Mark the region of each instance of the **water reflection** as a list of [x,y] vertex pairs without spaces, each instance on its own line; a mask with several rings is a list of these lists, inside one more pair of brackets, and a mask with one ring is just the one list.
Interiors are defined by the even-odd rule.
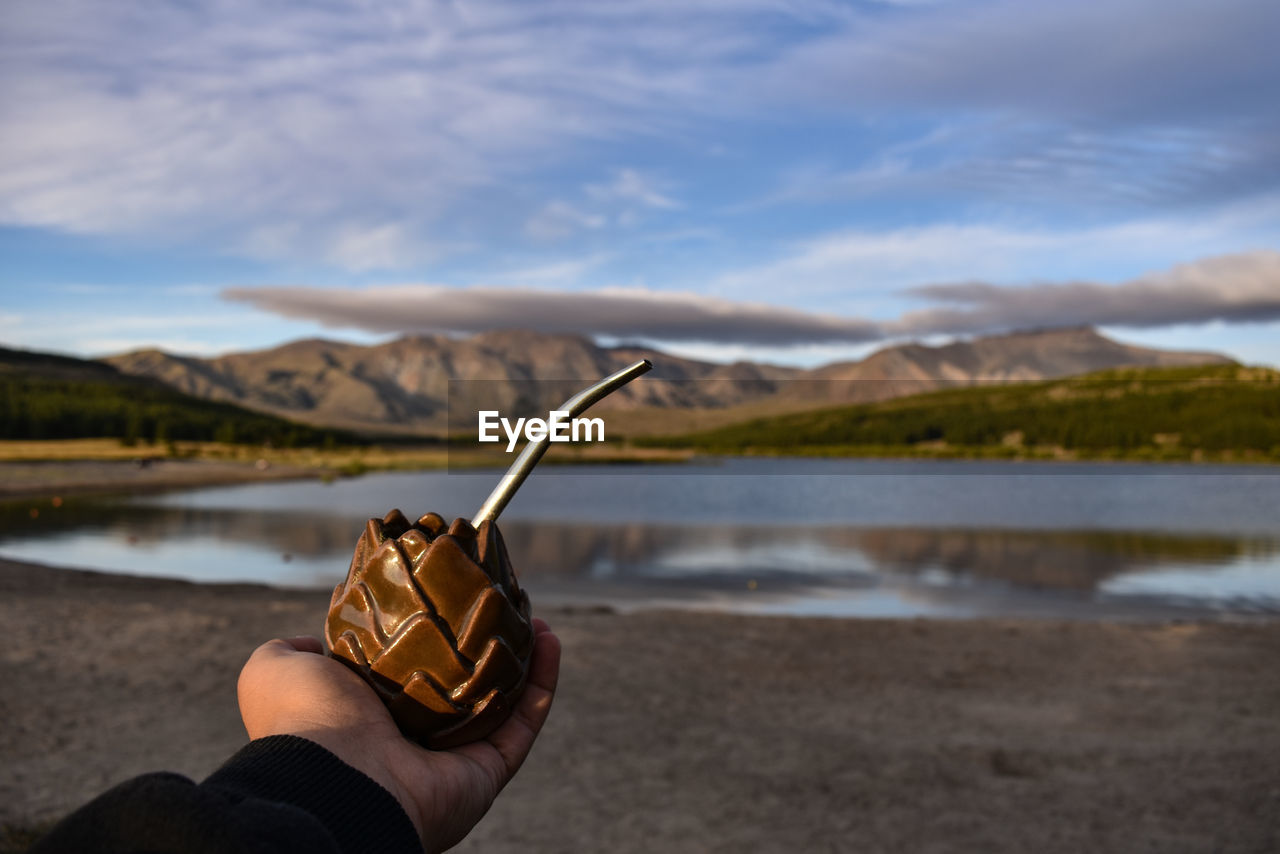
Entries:
[[[839,525],[617,522],[558,522],[516,517],[502,524],[508,545],[531,592],[562,601],[640,602],[796,613],[958,616],[993,613],[1069,613],[1154,605],[1280,613],[1280,537],[1261,535],[981,527],[951,528],[914,525],[851,527]],[[33,519],[28,504],[0,505],[0,554],[34,561],[203,580],[253,580],[290,586],[327,587],[341,579],[365,519],[351,514],[235,507],[225,502],[79,500],[46,509]]]

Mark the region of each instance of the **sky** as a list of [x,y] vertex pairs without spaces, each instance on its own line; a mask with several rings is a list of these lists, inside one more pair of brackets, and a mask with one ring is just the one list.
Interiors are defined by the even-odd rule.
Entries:
[[1088,325],[1133,344],[1224,352],[1246,362],[1280,365],[1280,106],[1280,5],[1271,0],[940,0],[614,0],[610,2],[277,2],[273,0],[6,0],[0,29],[0,344],[89,356],[153,346],[194,356],[268,347],[307,336],[371,343],[407,333],[517,328],[573,332],[715,360],[746,358],[805,365],[856,357],[899,340],[941,341],[1020,329]]

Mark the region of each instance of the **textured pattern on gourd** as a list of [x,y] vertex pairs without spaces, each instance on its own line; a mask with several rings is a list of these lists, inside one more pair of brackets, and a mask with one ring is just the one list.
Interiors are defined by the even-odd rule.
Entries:
[[528,596],[519,587],[499,531],[493,522],[483,522],[478,530],[461,517],[448,526],[440,515],[431,512],[412,524],[396,509],[381,520],[371,518],[358,542],[346,580],[335,588],[326,624],[326,637],[332,656],[351,667],[371,684],[406,735],[431,748],[444,748],[483,738],[506,719],[525,686],[533,643]]

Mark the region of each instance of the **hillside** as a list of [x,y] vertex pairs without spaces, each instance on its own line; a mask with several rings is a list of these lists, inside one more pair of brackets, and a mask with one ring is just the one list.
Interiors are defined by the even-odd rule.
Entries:
[[680,358],[640,346],[601,347],[583,336],[501,331],[468,337],[412,336],[369,347],[312,338],[265,350],[204,359],[144,349],[105,360],[125,373],[157,379],[183,392],[317,425],[364,431],[438,434],[446,431],[450,389],[459,394],[459,382],[481,384],[488,404],[509,411],[547,391],[538,385],[541,380],[592,380],[644,357],[654,362],[655,371],[609,398],[606,409],[627,410],[629,433],[654,434],[722,424],[753,416],[812,408],[830,403],[885,399],[955,384],[994,379],[1049,379],[1097,369],[1134,365],[1180,365],[1231,362],[1220,355],[1149,350],[1111,341],[1088,328],[1023,333],[958,342],[941,347],[907,344],[886,348],[859,362],[840,363],[809,370],[749,362],[725,365]]
[[1053,330],[1029,331],[956,342],[936,347],[908,344],[883,349],[860,361],[829,364],[811,372],[808,378],[825,383],[829,397],[851,402],[881,400],[976,381],[1031,381],[1059,378],[1127,366],[1167,367],[1232,363],[1228,358],[1212,353],[1159,350],[1134,346],[1111,340],[1086,327]]
[[581,336],[496,331],[458,340],[442,336],[412,336],[369,347],[322,340],[304,340],[263,351],[232,354],[211,359],[177,356],[151,349],[111,357],[105,361],[127,373],[155,378],[192,395],[226,401],[319,425],[365,430],[442,433],[446,427],[451,382],[482,382],[492,405],[508,411],[538,392],[539,381],[596,379],[641,358],[652,358],[659,367],[642,383],[624,389],[609,402],[614,406],[651,406],[663,408],[719,407],[774,391],[776,382],[797,373],[791,369],[746,364],[726,366],[677,358],[641,347],[602,348]]
[[1221,365],[1173,368],[1134,368],[1104,371],[1066,379],[1033,383],[998,382],[977,387],[932,392],[898,399],[760,419],[700,433],[645,440],[643,445],[689,448],[705,453],[858,456],[953,456],[1140,459],[1163,460],[1202,459],[1280,461],[1280,371]]
[[[295,423],[226,403],[214,402],[185,394],[154,380],[127,375],[103,363],[50,354],[0,348],[0,439],[118,438],[128,442],[173,440],[271,443],[278,446],[318,444],[336,438],[331,432]],[[349,441],[355,438],[342,433],[340,437]]]

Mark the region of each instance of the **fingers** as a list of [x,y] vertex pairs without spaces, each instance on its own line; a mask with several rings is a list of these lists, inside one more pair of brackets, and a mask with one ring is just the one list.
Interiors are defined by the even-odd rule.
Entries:
[[[539,629],[535,626],[535,646],[531,661],[529,679],[529,688],[538,688],[552,696],[557,686],[560,667],[561,649],[560,639],[553,633],[544,621],[535,620],[535,624],[540,622],[543,628]],[[548,697],[548,709],[550,701]]]
[[323,644],[315,637],[295,637],[286,639],[273,639],[261,645],[253,651],[240,672],[237,684],[237,695],[247,730],[251,728],[246,712],[260,707],[263,696],[269,696],[276,687],[283,670],[279,670],[279,665],[290,666],[285,660],[293,656],[323,652]]
[[512,776],[524,761],[549,714],[558,680],[561,652],[560,640],[543,622],[541,631],[537,632],[527,685],[510,718],[485,740],[496,750],[503,763],[501,778],[503,783]]
[[323,643],[318,638],[307,636],[300,636],[283,639],[277,638],[266,642],[253,651],[249,659],[251,663],[255,658],[268,659],[291,655],[299,652],[312,653],[324,653]]
[[291,645],[294,649],[300,652],[306,652],[318,654],[323,654],[325,650],[323,643],[317,638],[313,636],[301,636],[284,639],[284,643]]

